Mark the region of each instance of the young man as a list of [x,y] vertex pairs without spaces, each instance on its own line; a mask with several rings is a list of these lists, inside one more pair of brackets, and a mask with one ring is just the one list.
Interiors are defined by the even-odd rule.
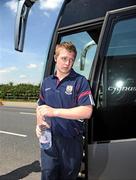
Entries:
[[[37,125],[36,132],[38,137],[40,137],[42,133],[41,125],[48,128],[49,126],[46,122],[46,117],[50,118],[51,124],[50,126],[52,135],[52,146],[48,149],[45,150],[41,149],[41,162],[42,176],[42,180],[74,180],[77,178],[81,163],[82,159],[83,151],[82,137],[83,133],[83,119],[88,119],[91,117],[94,103],[88,83],[85,77],[76,73],[72,68],[76,57],[77,52],[75,46],[70,42],[64,42],[57,45],[56,48],[54,57],[56,64],[56,70],[55,74],[48,77],[43,81],[41,89],[40,96],[38,103],[39,105],[37,108]],[[43,120],[45,117],[45,121]]]

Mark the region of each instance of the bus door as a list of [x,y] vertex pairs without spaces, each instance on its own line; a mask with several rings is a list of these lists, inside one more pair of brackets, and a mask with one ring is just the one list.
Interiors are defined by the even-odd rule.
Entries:
[[[77,55],[74,64],[73,68],[76,72],[81,74],[85,76],[88,80],[90,84],[90,73],[93,65],[94,57],[96,52],[98,40],[100,33],[101,27],[100,25],[96,26],[91,24],[90,25],[87,29],[85,24],[83,28],[79,27],[78,26],[78,31],[74,31],[75,27],[70,29],[68,33],[67,34],[67,30],[62,32],[61,31],[60,29],[57,43],[67,41],[69,42],[70,41],[76,46],[77,50]],[[79,175],[79,179],[86,179],[85,171],[88,169],[85,167],[85,163],[87,158],[86,151],[87,139],[85,133],[84,135],[84,155],[82,163],[81,168]],[[84,121],[85,126],[87,126],[87,121]],[[52,62],[54,62],[53,60]]]
[[91,76],[92,87],[95,99],[96,106],[94,111],[93,118],[88,125],[88,147],[87,151],[88,155],[87,167],[88,167],[87,179],[92,180],[102,179],[107,180],[125,180],[136,179],[136,6],[132,6],[132,7],[111,11],[106,14],[99,40],[96,54],[93,66],[92,77]]

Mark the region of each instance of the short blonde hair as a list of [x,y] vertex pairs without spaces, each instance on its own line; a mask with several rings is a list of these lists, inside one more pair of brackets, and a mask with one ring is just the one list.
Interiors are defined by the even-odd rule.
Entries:
[[65,49],[70,52],[74,52],[75,54],[75,58],[77,54],[77,51],[75,45],[71,42],[63,42],[61,43],[56,45],[55,52],[55,58],[57,58],[60,52],[60,49],[64,48]]

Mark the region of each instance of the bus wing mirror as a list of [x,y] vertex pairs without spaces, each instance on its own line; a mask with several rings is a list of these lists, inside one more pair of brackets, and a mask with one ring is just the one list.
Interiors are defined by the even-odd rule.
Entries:
[[23,50],[24,44],[25,34],[27,19],[29,11],[32,6],[35,2],[37,0],[18,0],[17,14],[16,16],[15,31],[15,50],[22,52]]
[[81,53],[80,60],[80,69],[81,71],[84,70],[85,64],[86,55],[88,51],[92,46],[96,45],[96,44],[93,40],[91,41],[84,46],[84,48]]

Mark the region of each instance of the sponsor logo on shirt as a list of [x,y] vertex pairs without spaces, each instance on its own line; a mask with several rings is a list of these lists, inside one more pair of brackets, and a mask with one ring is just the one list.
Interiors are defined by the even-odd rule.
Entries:
[[51,89],[52,88],[46,88],[45,91],[47,91]]
[[71,85],[67,85],[65,92],[67,95],[71,95],[72,94],[73,86]]

